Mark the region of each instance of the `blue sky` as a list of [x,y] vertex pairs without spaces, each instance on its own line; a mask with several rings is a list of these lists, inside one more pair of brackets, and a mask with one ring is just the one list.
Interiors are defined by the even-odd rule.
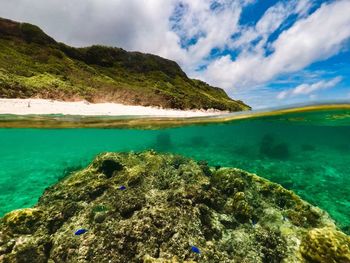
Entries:
[[102,44],[121,47],[125,49],[153,53],[177,61],[189,76],[203,80],[212,85],[224,88],[231,97],[242,100],[255,108],[262,108],[319,101],[350,100],[350,1],[346,0],[329,1],[323,0],[146,0],[77,0],[73,1],[67,0],[38,0],[34,1],[22,0],[0,1],[0,16],[36,24],[58,40],[76,46],[85,46],[93,44]]

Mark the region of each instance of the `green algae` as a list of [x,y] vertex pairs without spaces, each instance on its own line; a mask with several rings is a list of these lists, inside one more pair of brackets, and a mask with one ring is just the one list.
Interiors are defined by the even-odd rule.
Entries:
[[[332,219],[323,211],[302,200],[292,192],[253,174],[234,168],[218,168],[206,166],[202,163],[176,155],[158,154],[152,151],[137,153],[107,153],[99,155],[87,168],[72,174],[45,191],[35,208],[12,211],[0,221],[0,261],[5,262],[174,262],[253,262],[259,263],[276,262],[347,262],[350,258],[350,238],[337,229]],[[76,237],[73,232],[82,227],[89,229],[84,235]],[[284,215],[292,212],[302,221],[287,220]],[[201,254],[191,252],[190,247],[194,244],[200,248]],[[127,185],[127,190],[119,191],[119,185]],[[210,170],[210,176],[204,170]]]

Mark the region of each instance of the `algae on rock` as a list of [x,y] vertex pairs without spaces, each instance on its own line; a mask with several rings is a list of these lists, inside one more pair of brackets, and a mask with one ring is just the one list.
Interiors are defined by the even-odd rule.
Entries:
[[[0,220],[0,262],[7,262],[154,262],[324,262],[350,262],[350,238],[338,230],[326,213],[302,200],[292,192],[257,176],[235,168],[208,167],[204,162],[199,162],[176,155],[162,154],[149,151],[140,153],[105,153],[98,156],[86,169],[72,174],[47,190],[40,199],[35,208],[12,211]],[[82,228],[88,231],[81,235],[74,235],[75,231]],[[191,246],[199,247],[200,253],[191,252]]]

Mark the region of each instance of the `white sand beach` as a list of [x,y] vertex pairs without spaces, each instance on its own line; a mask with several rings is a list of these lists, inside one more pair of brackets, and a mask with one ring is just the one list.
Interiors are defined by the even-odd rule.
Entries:
[[34,114],[38,115],[49,114],[79,115],[90,116],[96,116],[100,115],[109,116],[150,116],[173,117],[192,117],[209,116],[228,113],[229,112],[214,110],[185,110],[165,109],[154,107],[150,107],[126,105],[115,103],[90,103],[85,101],[71,102],[58,101],[43,99],[0,99],[0,114],[6,114],[25,115]]

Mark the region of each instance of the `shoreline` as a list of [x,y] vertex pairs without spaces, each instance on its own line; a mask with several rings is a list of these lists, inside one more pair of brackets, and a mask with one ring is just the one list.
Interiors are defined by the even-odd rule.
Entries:
[[220,115],[230,113],[227,111],[221,111],[212,109],[208,110],[186,110],[168,109],[158,108],[160,107],[127,105],[116,103],[90,103],[86,101],[69,102],[44,99],[10,99],[0,98],[0,114],[23,115],[44,115],[55,114],[70,115],[93,116],[141,116],[168,117],[206,117]]
[[[88,111],[84,114],[73,112],[67,114],[47,112],[38,114],[32,113],[26,110],[25,114],[17,112],[13,113],[13,106],[10,110],[4,109],[5,103],[1,102],[13,103],[17,101],[21,106],[15,106],[23,111],[23,108],[28,108],[28,105],[23,103],[34,99],[0,99],[0,128],[97,128],[115,128],[122,129],[126,128],[141,129],[157,129],[183,126],[202,125],[206,125],[218,123],[226,123],[235,121],[274,116],[307,112],[334,110],[350,110],[350,103],[336,103],[313,105],[306,105],[299,107],[293,107],[278,109],[255,111],[246,111],[230,113],[217,111],[187,111],[163,109],[152,107],[117,105],[129,108],[128,112],[124,111],[121,115],[106,114],[102,115],[97,112],[93,116]],[[62,103],[65,105],[79,105],[85,102],[62,102],[43,100],[52,103]],[[348,118],[348,114],[341,114],[333,117],[335,119],[341,119]],[[144,111],[145,108],[154,110],[153,115]],[[141,112],[130,112],[133,108],[138,108]],[[31,103],[29,108],[33,108]],[[107,103],[100,103],[104,105]]]

